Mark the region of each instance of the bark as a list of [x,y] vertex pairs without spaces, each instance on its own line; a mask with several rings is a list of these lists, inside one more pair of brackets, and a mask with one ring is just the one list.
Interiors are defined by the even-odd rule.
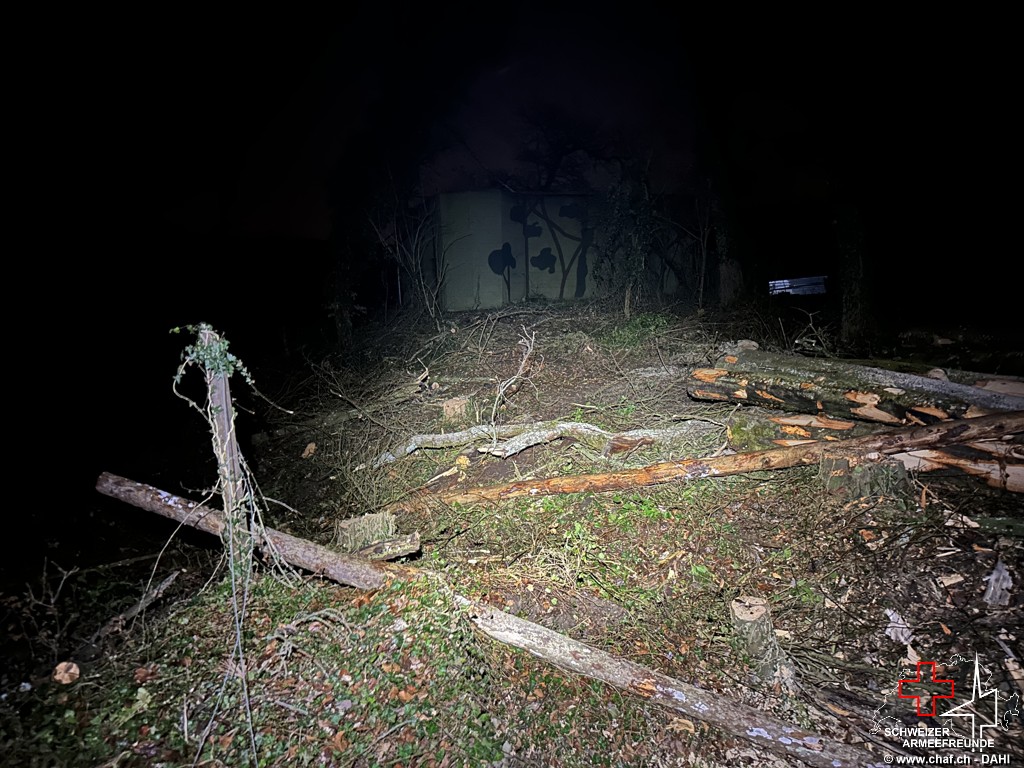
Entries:
[[816,464],[823,460],[845,458],[851,461],[924,449],[942,445],[1000,438],[1024,431],[1024,410],[975,418],[882,432],[842,442],[818,442],[784,448],[716,457],[662,462],[635,469],[625,469],[613,472],[519,481],[504,485],[478,488],[470,491],[448,491],[434,493],[422,488],[410,498],[390,506],[395,511],[432,499],[451,504],[491,503],[524,496],[535,497],[569,493],[606,492],[673,482],[689,482],[707,477],[715,477]]
[[774,415],[759,408],[739,409],[728,420],[728,447],[737,452],[764,450],[801,445],[817,441],[837,441],[866,436],[877,432],[877,426],[851,420],[832,419],[822,414],[798,414]]
[[1024,493],[1024,445],[1019,441],[996,441],[972,442],[961,445],[896,454],[894,458],[902,462],[906,469],[919,472],[946,471],[964,474],[984,480],[991,487],[1017,493]]
[[[413,569],[382,562],[371,562],[359,557],[338,553],[328,548],[291,535],[267,528],[259,548],[266,554],[274,553],[288,563],[326,577],[338,583],[365,589],[377,588],[383,585],[387,576],[406,577],[417,572]],[[140,508],[221,537],[225,526],[225,518],[220,510],[173,495],[150,486],[104,472],[97,481],[97,491]]]
[[495,440],[518,436],[533,428],[537,428],[542,425],[477,425],[460,431],[442,434],[425,434],[412,436],[403,444],[378,456],[372,466],[376,468],[425,448],[443,448],[456,447],[482,440]]
[[709,433],[721,430],[721,425],[705,420],[692,419],[663,429],[640,429],[619,433],[612,433],[587,423],[554,421],[512,425],[478,425],[453,433],[416,435],[408,439],[403,445],[382,454],[374,462],[372,467],[376,468],[424,448],[451,448],[485,440],[492,444],[476,450],[502,458],[509,458],[534,445],[549,443],[561,438],[572,438],[599,452],[605,457],[634,451],[645,446],[660,445],[666,453],[701,438]]
[[983,412],[1024,410],[1024,397],[948,381],[832,360],[825,360],[747,350],[719,358],[715,368],[694,370],[688,383],[689,394],[696,399],[730,401],[804,413],[825,413],[834,418],[849,418],[893,424],[927,424],[950,418],[961,418]]
[[418,532],[374,543],[358,549],[355,554],[371,560],[391,560],[414,554],[421,549],[420,536]]
[[984,602],[990,606],[1008,606],[1011,598],[1011,590],[1013,586],[1013,582],[1001,557],[987,578],[988,584],[983,597]]
[[768,604],[764,598],[748,595],[742,595],[731,601],[730,610],[735,635],[745,656],[751,660],[754,674],[763,686],[775,686],[791,695],[797,691],[797,677],[794,667],[780,647],[772,622]]
[[764,712],[737,702],[722,694],[706,691],[627,660],[621,659],[543,627],[493,608],[458,597],[458,602],[467,607],[474,623],[489,636],[505,644],[527,650],[533,655],[572,673],[599,680],[685,715],[703,721],[770,751],[810,765],[834,768],[841,766],[883,766],[870,753],[835,740],[804,732]]
[[[936,471],[977,477],[993,488],[1024,494],[1024,436],[1008,440],[975,441],[958,445],[918,450],[892,455],[907,470],[920,473]],[[768,416],[760,409],[745,409],[734,414],[729,421],[728,446],[735,451],[748,451],[800,445],[822,440],[834,442],[845,437],[861,437],[872,433],[873,427],[867,423],[830,419],[821,415]]]
[[[253,551],[253,533],[249,525],[250,515],[246,503],[246,491],[235,427],[235,412],[229,384],[230,373],[223,370],[218,371],[205,364],[204,369],[208,396],[208,410],[212,435],[214,454],[217,460],[221,494],[224,507],[226,525],[221,539],[229,553],[229,566],[233,577],[243,584],[251,574]],[[202,327],[199,336],[200,345],[208,350],[217,350],[222,354],[227,347],[218,334],[208,327]]]

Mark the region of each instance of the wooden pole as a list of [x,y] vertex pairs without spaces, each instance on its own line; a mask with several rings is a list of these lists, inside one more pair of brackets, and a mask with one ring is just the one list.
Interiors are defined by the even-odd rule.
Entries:
[[[217,461],[223,507],[227,525],[222,535],[222,541],[229,554],[230,567],[239,575],[244,576],[251,567],[253,544],[239,450],[236,437],[233,405],[228,378],[230,374],[224,370],[216,371],[207,366],[204,370],[208,392],[208,405],[215,456]],[[199,343],[207,349],[226,348],[226,344],[211,327],[203,326],[199,333]]]

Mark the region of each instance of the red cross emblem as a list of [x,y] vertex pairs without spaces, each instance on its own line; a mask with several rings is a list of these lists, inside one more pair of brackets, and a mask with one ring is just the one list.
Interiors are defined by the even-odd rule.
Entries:
[[[924,662],[918,661],[916,666],[917,670],[917,675],[915,679],[903,679],[898,682],[898,698],[914,699],[918,716],[936,716],[936,699],[953,699],[955,685],[953,680],[935,678],[935,669],[936,663],[932,661]],[[948,685],[948,693],[931,693],[925,686],[938,684]],[[922,711],[921,700],[925,696],[930,696],[930,711]],[[905,685],[910,686],[917,684],[919,693],[905,692]],[[926,676],[922,677],[922,670],[925,666],[931,668]]]

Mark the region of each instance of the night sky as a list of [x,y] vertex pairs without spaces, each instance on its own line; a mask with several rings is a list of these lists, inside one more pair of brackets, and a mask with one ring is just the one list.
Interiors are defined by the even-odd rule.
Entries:
[[206,320],[225,332],[245,360],[276,344],[276,327],[322,310],[332,262],[363,209],[389,186],[419,181],[427,192],[514,178],[531,122],[546,114],[574,121],[593,143],[647,159],[656,191],[684,191],[709,178],[744,245],[744,266],[781,277],[827,272],[835,211],[856,210],[863,225],[882,324],[935,320],[980,325],[1010,322],[1019,297],[1019,248],[1009,232],[1017,213],[1020,65],[1007,20],[880,15],[823,6],[808,16],[710,15],[631,2],[612,12],[585,5],[438,5],[373,2],[342,12],[211,18],[206,17],[88,18],[43,41],[15,79],[25,107],[9,114],[20,139],[12,145],[18,258],[11,283],[35,302],[13,329],[25,347],[37,418],[25,443],[38,475],[89,487],[97,472],[138,470],[118,455],[144,456],[165,411],[189,418],[168,390],[183,340],[166,332],[172,326]]

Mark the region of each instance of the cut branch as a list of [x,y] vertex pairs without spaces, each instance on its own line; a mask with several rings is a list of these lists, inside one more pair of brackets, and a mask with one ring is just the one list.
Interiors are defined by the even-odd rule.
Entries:
[[908,470],[923,472],[946,470],[963,473],[983,480],[991,487],[1018,493],[1024,493],[1024,444],[1019,440],[972,442],[952,447],[929,449],[894,455]]
[[535,445],[549,443],[560,438],[572,437],[606,457],[634,450],[642,446],[659,445],[668,452],[683,442],[693,442],[722,429],[721,425],[705,421],[691,420],[668,428],[658,429],[638,429],[616,434],[587,423],[577,422],[540,422],[516,425],[478,425],[456,432],[441,434],[417,435],[410,438],[402,445],[379,456],[372,465],[376,468],[424,448],[447,448],[461,446],[484,439],[490,440],[492,444],[476,450],[505,459]]
[[411,498],[390,505],[396,511],[423,502],[428,497],[450,504],[467,504],[499,501],[526,496],[535,497],[569,493],[606,492],[673,482],[688,482],[699,479],[817,464],[825,459],[837,458],[874,460],[880,456],[901,453],[943,445],[999,438],[1024,431],[1024,410],[964,420],[942,422],[931,425],[886,431],[846,441],[816,443],[719,457],[662,462],[635,469],[625,469],[614,472],[519,481],[504,485],[479,488],[471,491],[449,491],[434,493],[421,488]]
[[170,573],[159,585],[147,591],[143,597],[133,606],[111,619],[102,627],[93,634],[86,645],[94,645],[106,636],[123,629],[126,624],[147,609],[151,604],[160,599],[169,587],[173,584],[180,572],[176,570]]
[[[989,486],[1018,493],[1024,493],[1024,435],[994,440],[969,442],[957,445],[924,449],[892,455],[908,470],[919,473],[937,471],[969,475],[984,480]],[[835,442],[843,437],[852,438],[871,434],[875,427],[865,422],[841,421],[811,414],[769,416],[759,407],[739,410],[729,420],[729,447],[736,451],[751,451],[799,445],[823,440]]]
[[[266,527],[264,531],[265,541],[259,542],[261,550],[271,547],[284,561],[340,583],[364,589],[378,588],[384,584],[386,576],[406,576],[412,569],[382,562],[370,562],[362,558],[335,552],[323,546]],[[99,492],[146,510],[221,537],[226,523],[223,513],[218,509],[182,498],[147,485],[108,473],[102,473],[95,486]]]

